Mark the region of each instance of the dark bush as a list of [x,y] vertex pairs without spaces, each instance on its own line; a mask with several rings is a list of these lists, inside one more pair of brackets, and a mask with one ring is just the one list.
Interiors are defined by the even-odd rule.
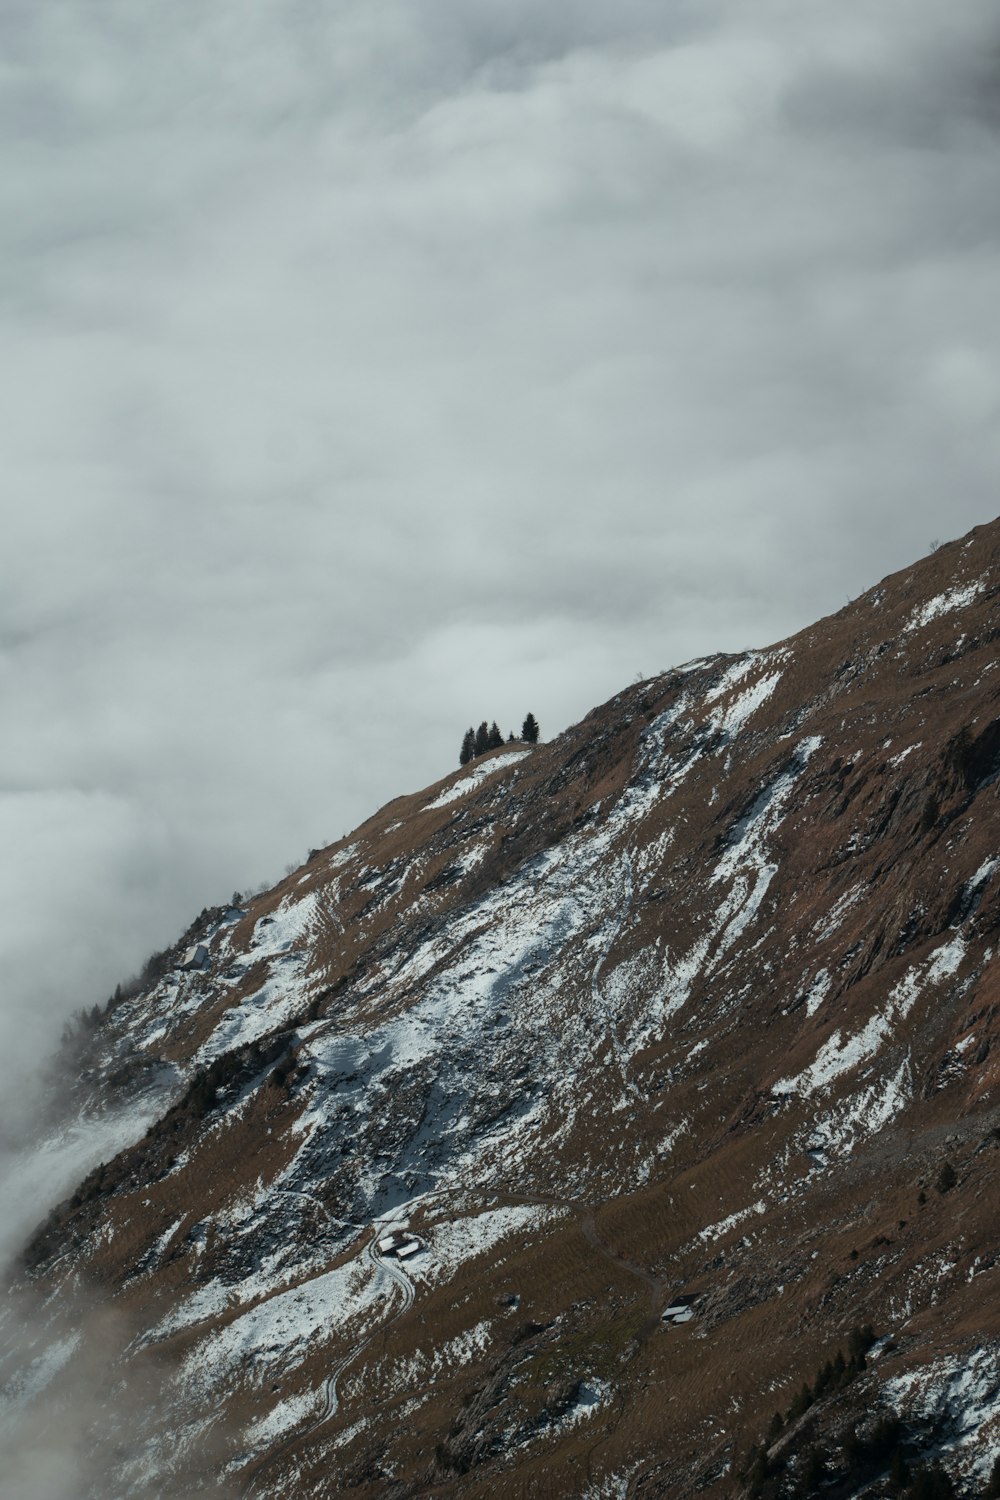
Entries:
[[880,1416],[865,1443],[866,1455],[873,1461],[886,1461],[899,1446],[902,1430],[899,1418],[892,1412]]
[[921,831],[926,834],[936,825],[940,817],[941,809],[938,797],[932,792],[928,796],[924,804],[921,819]]
[[203,1117],[217,1102],[217,1082],[210,1070],[202,1070],[196,1075],[181,1102],[181,1106],[197,1117]]
[[161,951],[152,953],[143,966],[140,977],[144,985],[153,985],[167,973],[172,965],[172,954],[168,951]]
[[851,1331],[848,1338],[848,1354],[850,1361],[863,1360],[864,1355],[870,1350],[876,1341],[876,1336],[871,1325],[856,1325]]
[[937,1191],[941,1194],[947,1194],[957,1183],[957,1174],[951,1163],[946,1161],[942,1166],[936,1184]]
[[925,1467],[920,1467],[914,1470],[911,1482],[906,1494],[909,1500],[955,1500],[956,1494],[954,1485],[949,1475],[940,1465],[935,1463]]
[[813,1393],[808,1383],[803,1383],[802,1387],[790,1405],[785,1419],[791,1423],[806,1412],[813,1403]]
[[994,774],[1000,762],[1000,720],[995,720],[974,737],[969,727],[964,726],[947,746],[944,756],[945,767],[957,777],[962,788],[968,792],[974,791]]
[[801,1473],[796,1486],[797,1495],[803,1500],[809,1500],[817,1491],[827,1476],[827,1465],[821,1452],[815,1446],[807,1452]]
[[842,1439],[845,1462],[852,1482],[859,1482],[886,1467],[892,1456],[899,1447],[902,1435],[902,1427],[898,1417],[892,1412],[881,1415],[870,1429],[860,1432],[855,1428],[850,1429]]
[[892,1492],[897,1495],[901,1495],[909,1482],[910,1476],[910,1470],[902,1447],[898,1444],[891,1458],[889,1482]]
[[783,1462],[769,1460],[766,1448],[762,1445],[754,1445],[749,1450],[741,1476],[746,1484],[751,1500],[776,1500],[780,1492],[780,1477],[784,1468]]

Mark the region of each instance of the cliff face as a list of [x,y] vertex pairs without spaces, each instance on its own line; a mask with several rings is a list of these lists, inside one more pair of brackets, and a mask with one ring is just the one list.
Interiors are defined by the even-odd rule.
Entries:
[[551,744],[498,750],[419,795],[402,798],[246,906],[206,913],[186,938],[208,949],[202,969],[176,967],[113,1010],[89,1040],[69,1113],[150,1128],[89,1177],[29,1243],[20,1276],[41,1302],[8,1372],[7,1403],[45,1413],[76,1389],[89,1340],[73,1341],[81,1298],[115,1312],[104,1379],[114,1383],[81,1437],[103,1494],[585,1496],[738,1494],[745,1451],[808,1380],[815,1395],[748,1479],[758,1493],[808,1493],[806,1443],[817,1449],[839,1494],[882,1483],[874,1449],[852,1469],[843,1434],[883,1406],[898,1412],[909,1457],[940,1453],[961,1488],[978,1494],[1000,1439],[1000,960],[1000,606],[1000,523],[993,522],[875,588],[833,617],[770,649],[700,661],[627,689]]

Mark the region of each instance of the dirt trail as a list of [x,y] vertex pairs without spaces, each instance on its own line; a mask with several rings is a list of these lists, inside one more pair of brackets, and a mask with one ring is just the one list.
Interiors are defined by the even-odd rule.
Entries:
[[595,1223],[593,1213],[588,1213],[580,1222],[581,1231],[593,1248],[614,1264],[641,1280],[649,1289],[650,1314],[639,1333],[639,1340],[644,1341],[660,1326],[662,1307],[666,1293],[666,1282],[616,1252],[602,1240]]
[[403,1302],[390,1317],[379,1323],[358,1343],[341,1358],[326,1378],[322,1390],[322,1409],[312,1421],[294,1431],[256,1463],[242,1492],[244,1500],[253,1494],[257,1483],[264,1471],[273,1467],[288,1450],[309,1436],[335,1415],[339,1407],[337,1388],[341,1376],[391,1324],[403,1317],[413,1304],[416,1289],[400,1263],[392,1264],[380,1256],[377,1250],[377,1241],[385,1233],[386,1225],[378,1222],[361,1255],[372,1267],[377,1278],[385,1276],[402,1292]]
[[577,1218],[582,1233],[590,1245],[608,1261],[642,1281],[649,1291],[650,1316],[640,1331],[639,1338],[644,1341],[658,1327],[668,1284],[666,1278],[659,1278],[614,1250],[603,1240],[596,1226],[595,1213],[603,1206],[601,1202],[589,1207],[578,1200],[548,1196],[527,1198],[512,1196],[504,1201],[514,1204],[536,1204],[567,1209]]

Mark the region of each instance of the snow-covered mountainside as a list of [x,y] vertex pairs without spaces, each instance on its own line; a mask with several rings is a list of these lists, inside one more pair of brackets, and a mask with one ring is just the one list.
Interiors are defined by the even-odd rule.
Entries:
[[[54,1425],[74,1413],[74,1454],[95,1496],[619,1496],[889,1494],[889,1464],[942,1462],[962,1494],[982,1494],[1000,1445],[1000,802],[1000,523],[993,522],[880,585],[830,619],[771,649],[695,662],[627,689],[550,745],[508,747],[387,808],[259,898],[203,914],[141,992],[118,1003],[82,1043],[52,1131],[109,1154],[29,1240],[8,1303],[1,1423]],[[193,944],[206,950],[198,969],[180,967]]]

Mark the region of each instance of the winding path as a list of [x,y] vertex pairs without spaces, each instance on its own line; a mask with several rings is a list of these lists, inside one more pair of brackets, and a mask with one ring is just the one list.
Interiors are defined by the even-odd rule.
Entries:
[[650,1315],[638,1333],[639,1341],[645,1341],[660,1325],[661,1311],[666,1293],[667,1282],[616,1252],[602,1240],[595,1223],[593,1213],[587,1213],[580,1221],[580,1229],[590,1245],[612,1263],[639,1279],[647,1286],[650,1296]]
[[412,1282],[398,1263],[392,1263],[379,1255],[376,1247],[379,1238],[384,1232],[386,1225],[379,1225],[362,1253],[364,1258],[371,1264],[376,1275],[386,1274],[403,1293],[403,1303],[389,1319],[373,1328],[367,1336],[339,1361],[325,1381],[323,1410],[311,1425],[300,1436],[308,1435],[335,1414],[339,1405],[337,1387],[340,1376],[370,1345],[389,1325],[405,1315],[413,1303],[415,1290]]
[[378,1254],[377,1243],[389,1225],[377,1221],[361,1255],[371,1266],[376,1277],[386,1277],[402,1292],[403,1302],[388,1319],[379,1323],[358,1343],[343,1356],[328,1374],[322,1388],[322,1407],[318,1415],[306,1425],[296,1429],[254,1463],[242,1492],[244,1500],[255,1492],[257,1483],[264,1471],[272,1466],[292,1447],[308,1437],[335,1415],[339,1407],[338,1383],[345,1370],[393,1323],[405,1315],[413,1304],[415,1292],[414,1286],[401,1264],[388,1261]]

